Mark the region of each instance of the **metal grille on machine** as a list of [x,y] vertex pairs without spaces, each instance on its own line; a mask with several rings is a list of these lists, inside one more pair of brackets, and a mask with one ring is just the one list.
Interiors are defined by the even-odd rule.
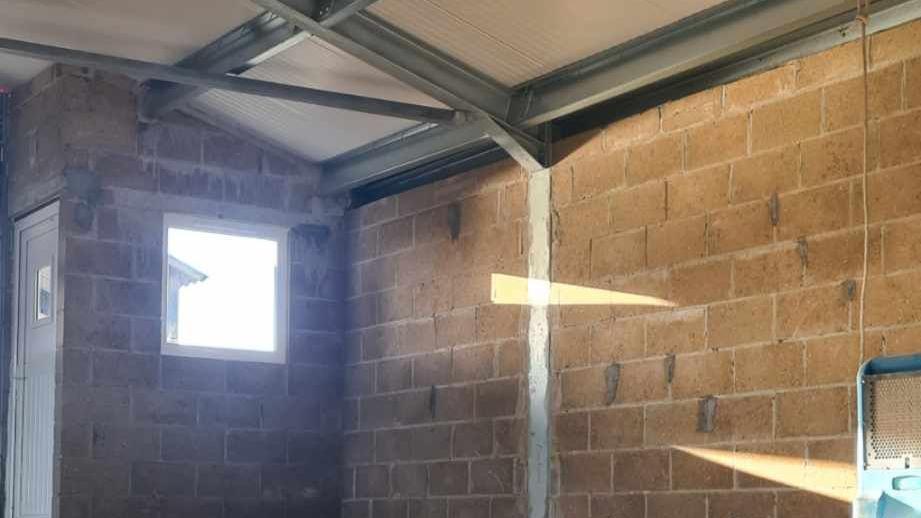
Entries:
[[917,466],[921,458],[921,398],[921,376],[893,375],[885,375],[871,378],[867,381],[866,402],[866,459],[868,468],[900,468]]

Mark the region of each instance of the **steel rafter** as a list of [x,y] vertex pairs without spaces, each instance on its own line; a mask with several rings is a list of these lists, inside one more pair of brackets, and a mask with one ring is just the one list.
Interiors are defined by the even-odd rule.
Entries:
[[597,54],[523,86],[514,94],[509,116],[510,123],[523,128],[562,117],[607,100],[755,48],[782,36],[853,11],[855,4],[850,0],[734,0],[719,5],[622,45]]
[[[474,71],[400,30],[364,12],[359,12],[333,27],[326,27],[311,14],[302,10],[291,0],[251,0],[269,11],[288,20],[309,34],[367,63],[442,102],[456,109],[472,114],[476,125],[529,171],[544,169],[544,143],[528,134],[505,123],[508,112],[511,91],[497,82]],[[331,170],[330,175],[339,174]]]
[[[265,12],[223,35],[211,43],[178,62],[176,66],[210,72],[239,74],[303,41],[306,34],[288,21],[270,12]],[[191,86],[151,81],[141,101],[141,114],[148,118],[155,118],[184,105],[207,89]],[[311,5],[323,26],[331,27],[372,4],[377,0],[324,0]]]
[[[584,130],[636,112],[639,106],[649,106],[774,66],[780,62],[837,45],[852,37],[846,28],[853,19],[855,5],[849,0],[732,0],[622,45],[597,54],[544,77],[520,86],[512,92],[506,123],[507,127],[527,132],[534,125],[565,120],[564,128]],[[406,167],[392,169],[426,174],[417,164],[421,155],[438,153],[438,142],[450,142],[454,147],[464,141],[460,128],[431,139],[431,146],[416,145],[424,154],[412,157],[394,145],[382,146],[366,152],[369,156],[343,163],[334,161],[323,165],[330,177],[325,184],[330,192],[341,191],[355,186],[365,164],[406,160]],[[921,16],[921,0],[878,0],[872,4],[874,13],[872,30],[881,30]],[[600,114],[593,114],[589,106],[604,106]],[[363,171],[369,175],[367,183],[379,180],[371,171]],[[336,182],[336,176],[349,179],[348,184]],[[424,135],[418,135],[418,141],[425,141]]]
[[329,91],[200,71],[174,66],[147,62],[15,40],[0,38],[0,51],[69,65],[104,69],[121,73],[136,78],[143,77],[206,88],[215,88],[366,113],[419,121],[452,124],[465,119],[464,115],[456,111]]

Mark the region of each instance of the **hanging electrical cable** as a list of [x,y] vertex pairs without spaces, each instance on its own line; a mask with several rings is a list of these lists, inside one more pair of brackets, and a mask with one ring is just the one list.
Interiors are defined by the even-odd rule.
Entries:
[[869,261],[869,205],[868,184],[869,122],[870,118],[869,109],[869,41],[867,36],[870,12],[869,7],[870,0],[857,0],[857,21],[860,25],[861,35],[861,54],[863,82],[863,147],[862,180],[863,232],[863,254],[858,323],[860,358],[864,359],[865,349],[865,319],[866,291],[868,279]]

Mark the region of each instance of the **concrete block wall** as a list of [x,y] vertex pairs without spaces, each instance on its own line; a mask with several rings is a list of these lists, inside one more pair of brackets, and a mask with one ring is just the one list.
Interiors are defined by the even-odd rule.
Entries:
[[505,163],[376,202],[350,213],[349,249],[351,258],[346,345],[343,517],[504,517],[525,515],[526,383],[524,373],[528,313],[525,307],[490,305],[490,273],[527,275],[526,178],[515,164]]
[[[341,200],[316,197],[317,170],[299,160],[179,115],[155,124],[141,124],[136,119],[134,84],[126,79],[65,67],[54,67],[17,93],[13,119],[15,140],[10,183],[11,213],[17,214],[53,197],[61,198],[61,251],[59,287],[59,362],[57,475],[58,517],[148,516],[159,517],[336,516],[339,508],[341,413],[343,297],[346,271],[341,266],[345,251]],[[291,227],[291,336],[287,365],[264,364],[164,356],[160,354],[162,213],[183,212]],[[327,227],[329,233],[317,233],[312,225]]]
[[[870,356],[921,353],[921,299],[916,294],[921,264],[921,103],[921,22],[876,35],[872,38],[871,123],[869,138],[870,266],[866,318],[868,329],[865,351],[859,348],[857,329],[863,247],[861,182],[863,141],[859,44],[850,43],[730,84],[677,100],[564,143],[565,160],[553,169],[553,279],[557,281],[656,296],[678,303],[678,308],[565,307],[555,310],[552,343],[556,389],[554,429],[558,483],[556,502],[563,517],[641,516],[686,518],[848,516],[854,491],[855,377],[859,364]],[[612,368],[620,375],[615,387],[608,380]]]
[[[553,281],[655,296],[678,303],[676,308],[574,306],[552,309],[553,506],[561,517],[730,518],[847,517],[855,483],[853,462],[855,433],[854,379],[859,364],[868,357],[921,352],[921,299],[916,295],[921,251],[921,23],[915,22],[872,37],[870,161],[870,270],[865,351],[860,351],[856,330],[862,254],[860,48],[854,42],[799,59],[772,70],[678,100],[559,144],[552,173],[552,275]],[[504,370],[505,337],[516,339],[516,369],[527,368],[527,313],[487,303],[490,273],[527,276],[527,177],[507,163],[383,200],[350,213],[349,329],[347,342],[344,516],[363,517],[521,516],[525,485],[524,430],[517,430],[515,451],[504,449],[505,423],[519,423],[526,414],[522,373]],[[481,414],[475,400],[487,386],[509,399],[508,415]],[[451,387],[465,394],[466,411],[442,418],[441,393]],[[514,498],[505,487],[476,480],[486,472],[495,480],[508,480],[493,461],[514,458]],[[507,377],[519,383],[495,384],[487,379]]]

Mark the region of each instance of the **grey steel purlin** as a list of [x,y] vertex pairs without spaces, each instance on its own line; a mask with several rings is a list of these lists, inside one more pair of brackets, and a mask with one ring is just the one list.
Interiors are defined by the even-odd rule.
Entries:
[[361,11],[332,28],[325,27],[308,13],[303,12],[289,0],[251,0],[269,11],[287,19],[311,35],[355,57],[454,108],[471,114],[476,123],[526,169],[532,171],[543,170],[543,143],[521,138],[519,131],[505,124],[510,98],[509,90],[495,81],[479,74],[402,31]]
[[134,77],[150,78],[189,85],[226,90],[373,114],[425,122],[434,122],[442,124],[453,124],[460,118],[457,111],[315,89],[291,85],[199,71],[178,67],[123,58],[4,38],[0,38],[0,52],[76,66],[106,69]]
[[[569,116],[587,107],[641,91],[653,90],[673,79],[681,79],[684,89],[695,90],[683,77],[700,69],[717,70],[716,80],[725,81],[771,67],[777,63],[774,54],[786,57],[802,54],[796,47],[799,42],[805,42],[807,52],[817,52],[853,38],[841,32],[841,24],[850,23],[855,5],[846,0],[737,0],[721,4],[702,13],[665,27],[649,35],[595,55],[517,88],[511,97],[508,120],[514,128],[527,129],[532,125]],[[881,0],[873,3],[875,22],[891,18],[893,22],[871,26],[871,33],[920,17],[921,5],[915,0]],[[382,148],[369,153],[386,156],[369,157],[365,162],[388,161],[404,154],[394,149]],[[352,179],[362,173],[361,169],[336,166],[328,170],[330,174],[341,174]],[[709,75],[704,74],[699,82],[703,88],[713,85]],[[613,110],[612,120],[619,112],[630,112],[630,105]],[[339,191],[355,186],[351,180],[348,185],[339,186]],[[411,162],[417,162],[423,157],[405,157]],[[327,183],[331,190],[336,181],[331,179]],[[813,38],[824,33],[829,37]],[[275,0],[255,0],[260,3]],[[451,140],[443,135],[439,139]]]
[[[238,74],[301,42],[306,34],[288,21],[270,12],[264,12],[213,41],[176,64],[182,67],[212,72]],[[151,84],[142,99],[141,114],[146,117],[154,118],[183,105],[208,89],[184,85],[168,84]],[[377,0],[327,0],[316,7],[322,26],[330,27],[372,4]]]

